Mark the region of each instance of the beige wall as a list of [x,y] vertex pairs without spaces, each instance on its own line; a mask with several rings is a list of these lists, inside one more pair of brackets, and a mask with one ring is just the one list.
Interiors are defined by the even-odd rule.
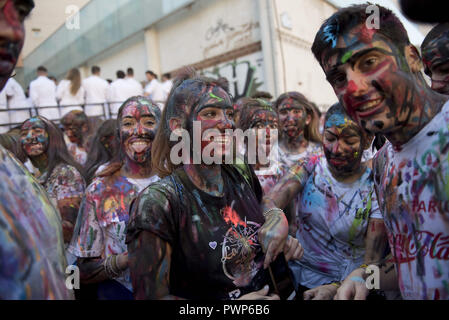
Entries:
[[[25,57],[29,54],[44,41],[62,25],[65,24],[66,19],[70,15],[65,13],[67,5],[77,5],[80,9],[91,0],[34,0],[35,6],[30,15],[25,22],[26,38],[22,52],[22,56]],[[40,33],[33,32],[32,29],[40,29]]]

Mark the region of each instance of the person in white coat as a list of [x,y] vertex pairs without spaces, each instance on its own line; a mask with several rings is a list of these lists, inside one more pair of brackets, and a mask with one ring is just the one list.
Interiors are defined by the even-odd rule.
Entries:
[[164,100],[166,101],[170,92],[172,88],[173,84],[172,80],[170,79],[171,77],[170,73],[166,73],[162,75],[162,81],[161,85],[164,92],[165,99]]
[[121,69],[116,72],[117,79],[110,84],[110,88],[109,101],[111,102],[110,107],[111,117],[115,117],[120,107],[130,96],[132,90],[131,86],[127,80],[125,80],[125,74]]
[[5,90],[1,90],[3,91],[0,91],[0,133],[4,133],[8,131],[9,127],[7,126],[9,123],[9,118],[7,108],[7,102]]
[[106,105],[109,90],[109,86],[108,82],[100,77],[100,67],[94,65],[91,69],[92,75],[82,81],[82,86],[85,91],[85,112],[88,117],[108,116],[107,110],[108,109]]
[[[30,96],[32,100],[34,106],[38,115],[45,117],[50,120],[56,120],[60,118],[59,111],[57,107],[56,96],[56,86],[54,82],[48,78],[47,68],[40,66],[37,70],[38,77],[30,83]],[[54,107],[55,108],[46,108],[49,107]]]
[[132,97],[133,96],[139,96],[143,95],[143,88],[140,82],[135,79],[134,76],[134,69],[129,67],[127,70],[127,76],[125,80],[130,84],[130,90],[129,94],[130,94],[128,98]]
[[149,82],[146,86],[144,91],[144,95],[150,99],[158,105],[161,109],[162,110],[164,106],[165,100],[165,94],[160,82],[157,79],[157,75],[152,71],[146,71],[146,76]]
[[24,108],[30,107],[26,99],[25,93],[21,85],[13,78],[9,78],[5,86],[4,90],[6,95],[9,112],[9,115],[11,124],[17,124],[21,123],[32,116],[29,110],[15,110],[13,109]]
[[84,103],[84,97],[85,91],[81,84],[81,75],[78,69],[74,68],[69,71],[65,79],[61,80],[57,87],[56,95],[61,107],[61,115],[62,117],[72,110],[76,110],[83,111],[82,106]]

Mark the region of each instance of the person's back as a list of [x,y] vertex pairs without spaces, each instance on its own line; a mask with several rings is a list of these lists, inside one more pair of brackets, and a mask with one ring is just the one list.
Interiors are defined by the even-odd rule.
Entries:
[[44,74],[39,74],[37,78],[30,83],[30,96],[36,109],[37,109],[38,114],[51,120],[59,119],[59,113],[58,108],[45,108],[48,107],[57,106],[56,97],[56,87],[55,83],[51,80]]
[[64,254],[61,219],[42,188],[25,168],[9,155],[4,148],[0,145],[0,201],[2,205],[0,209],[0,261],[5,262],[0,267],[0,281],[2,285],[0,292],[0,299],[73,299],[73,293],[66,288],[65,282],[66,260]]
[[3,125],[9,124],[7,123],[11,122],[9,121],[9,117],[7,109],[7,102],[5,90],[1,90],[0,93],[0,133],[3,133],[8,131],[8,127]]
[[104,115],[103,106],[107,101],[109,86],[108,82],[100,77],[99,72],[94,74],[87,78],[82,81],[82,86],[85,91],[85,103],[86,101],[85,111],[86,115],[91,116],[100,116]]
[[132,88],[128,81],[123,78],[119,78],[111,83],[110,88],[110,92],[109,101],[113,103],[111,103],[110,108],[111,116],[115,116],[122,103],[132,96],[130,96]]
[[57,87],[57,97],[61,106],[61,115],[62,117],[69,112],[73,110],[79,110],[83,111],[82,107],[81,107],[84,103],[84,96],[85,92],[83,87],[81,85],[81,76],[79,70],[73,67],[68,73],[65,79],[60,81]]
[[28,105],[24,91],[20,84],[13,78],[9,78],[4,89],[8,100],[8,104],[10,119],[11,123],[20,123],[24,121],[31,116],[30,112],[27,110],[12,110],[10,109],[24,108],[28,107]]
[[125,80],[127,81],[131,88],[129,92],[129,97],[143,95],[143,88],[141,84],[135,79],[132,77],[127,77]]

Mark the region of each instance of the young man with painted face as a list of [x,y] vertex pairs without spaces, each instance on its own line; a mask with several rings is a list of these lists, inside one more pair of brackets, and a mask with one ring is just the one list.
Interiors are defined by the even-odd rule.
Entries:
[[[449,109],[446,96],[440,95],[427,86],[420,71],[422,66],[420,57],[415,47],[410,44],[406,31],[400,21],[390,10],[379,6],[379,29],[369,29],[366,24],[369,14],[365,13],[368,3],[341,9],[324,22],[316,36],[312,48],[313,53],[321,65],[340,102],[351,116],[369,133],[382,133],[388,141],[376,155],[373,162],[375,186],[388,234],[395,270],[387,264],[379,262],[381,269],[380,285],[382,290],[398,285],[404,299],[449,299],[449,248],[447,244],[449,233],[448,193]],[[339,290],[336,298],[364,298],[368,293],[363,278],[368,277],[363,267],[352,272]]]
[[422,58],[425,67],[424,70],[427,75],[431,78],[431,86],[433,90],[442,94],[449,95],[449,23],[441,23],[434,27],[427,35],[423,41],[421,46]]
[[81,207],[74,234],[69,250],[77,257],[82,283],[98,283],[98,299],[132,299],[132,288],[128,266],[128,251],[125,243],[126,229],[129,217],[129,207],[133,199],[142,190],[150,184],[160,179],[151,167],[151,149],[161,115],[158,106],[142,96],[130,97],[118,110],[117,122],[118,134],[120,141],[120,151],[107,167],[88,187]]
[[[324,155],[302,159],[299,164],[292,167],[289,171],[264,199],[265,208],[278,207],[282,208],[298,196],[299,202],[296,214],[299,229],[295,235],[304,248],[304,255],[301,260],[291,262],[290,265],[300,289],[304,294],[304,299],[332,299],[336,293],[340,282],[353,270],[365,262],[380,258],[387,243],[381,216],[374,191],[372,171],[361,160],[366,141],[361,128],[347,115],[339,104],[335,104],[326,113],[323,138]],[[384,247],[374,248],[374,244],[384,239]]]
[[[0,146],[0,262],[0,281],[2,285],[0,292],[0,299],[70,299],[74,296],[65,286],[66,259],[64,255],[64,248],[61,223],[57,212],[48,198],[45,191],[22,165]],[[34,2],[30,0],[0,0],[0,92],[13,71],[24,42],[24,20],[34,6]]]
[[279,146],[279,159],[284,164],[287,169],[296,164],[298,160],[321,152],[321,138],[319,134],[318,122],[318,118],[310,102],[299,92],[288,92],[279,96],[275,103],[275,107],[278,113],[281,132]]
[[[264,218],[260,204],[261,188],[251,168],[246,165],[220,164],[232,149],[232,138],[226,130],[234,129],[233,108],[226,81],[197,76],[193,70],[187,68],[175,81],[164,110],[161,125],[156,136],[152,164],[164,178],[148,187],[141,193],[132,207],[127,239],[130,266],[135,298],[140,299],[231,299],[235,298],[252,299],[274,299],[278,296],[268,295],[268,286],[264,288],[251,286],[253,278],[257,271],[268,265],[277,254],[285,249],[286,257],[296,257],[299,253],[298,243],[290,239],[285,246],[288,226],[284,215],[277,209],[266,213]],[[175,158],[180,155],[172,150],[179,143],[192,148],[192,143],[183,137],[180,143],[172,141],[182,132],[195,139],[195,131],[200,131],[201,141],[192,141],[201,145],[200,150],[203,156],[199,164],[194,163],[195,151],[187,153],[180,164]],[[205,154],[213,154],[218,163],[206,164]],[[215,130],[214,140],[204,136],[209,130]],[[263,250],[267,252],[264,260]]]
[[64,130],[64,136],[66,143],[68,149],[71,155],[80,165],[84,166],[87,160],[87,150],[89,126],[88,119],[86,115],[83,111],[77,110],[72,110],[65,115],[61,120]]
[[80,203],[84,193],[85,185],[84,179],[82,175],[82,169],[69,154],[64,141],[62,132],[50,121],[42,117],[34,117],[27,120],[21,125],[20,132],[20,140],[23,151],[31,161],[34,167],[38,169],[37,179],[44,187],[56,208],[58,208],[62,218],[63,231],[65,243],[68,244],[71,238]]

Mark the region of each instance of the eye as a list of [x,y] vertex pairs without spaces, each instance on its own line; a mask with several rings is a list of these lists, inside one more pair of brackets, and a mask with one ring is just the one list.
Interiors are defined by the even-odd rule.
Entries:
[[287,110],[285,109],[283,109],[278,112],[282,115],[287,115]]
[[342,73],[338,73],[330,79],[330,82],[332,86],[338,87],[342,87],[346,82],[346,75]]
[[347,138],[349,139],[345,139],[345,143],[349,145],[353,145],[358,143],[359,141],[359,139],[355,138]]
[[234,114],[235,114],[233,110],[229,110],[228,112],[227,110],[227,117],[230,118],[234,118]]

